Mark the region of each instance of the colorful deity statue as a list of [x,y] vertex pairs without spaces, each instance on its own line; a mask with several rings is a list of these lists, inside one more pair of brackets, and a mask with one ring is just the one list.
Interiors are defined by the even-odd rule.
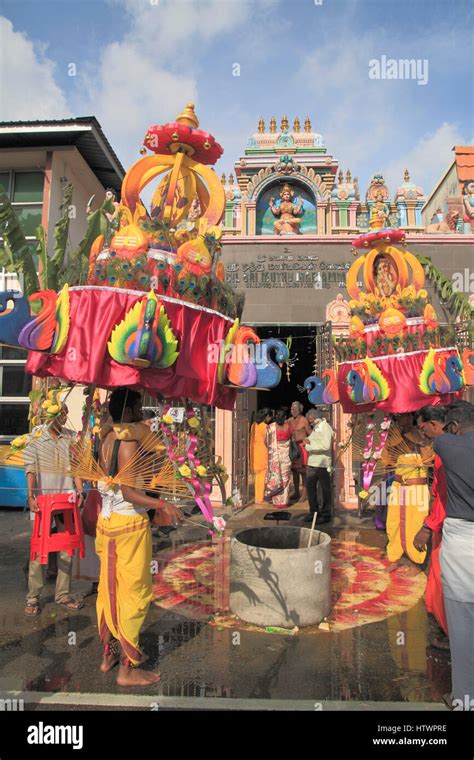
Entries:
[[370,228],[374,230],[384,228],[389,226],[389,218],[390,210],[386,203],[385,204],[383,193],[379,191],[375,196],[375,200],[372,206],[369,223]]
[[464,183],[463,192],[463,220],[465,224],[467,233],[474,232],[474,180],[469,180]]
[[286,182],[280,193],[281,201],[278,207],[275,205],[273,196],[270,199],[269,205],[274,216],[279,217],[274,223],[274,231],[278,234],[282,235],[291,234],[300,234],[300,229],[301,219],[297,217],[301,213],[303,206],[303,200],[300,198],[297,204],[292,203],[292,197],[295,193]]

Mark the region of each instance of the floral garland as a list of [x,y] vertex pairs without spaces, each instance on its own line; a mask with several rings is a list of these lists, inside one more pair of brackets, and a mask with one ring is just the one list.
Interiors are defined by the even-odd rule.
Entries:
[[[64,405],[60,398],[60,394],[68,391],[68,387],[57,386],[48,391],[46,397],[40,404],[40,415],[36,414],[31,418],[33,427],[30,433],[21,435],[12,440],[10,444],[11,453],[18,453],[24,450],[27,445],[42,435],[44,431],[62,412]],[[33,391],[30,395],[33,404]],[[41,392],[38,399],[44,398]],[[39,403],[36,397],[34,400],[35,404]]]
[[376,466],[382,455],[382,451],[385,445],[388,435],[391,422],[389,416],[384,416],[383,420],[380,424],[378,443],[374,445],[376,426],[372,420],[367,426],[366,441],[363,455],[364,461],[362,462],[363,482],[363,488],[358,494],[359,498],[363,500],[367,499],[369,495],[369,491]]
[[92,436],[99,434],[101,422],[101,413],[102,407],[99,390],[93,386],[90,386],[84,390],[84,394],[85,398],[82,410],[82,433],[85,434],[89,428]]
[[382,312],[386,309],[391,307],[399,309],[408,316],[422,316],[428,300],[428,294],[426,290],[422,289],[417,292],[414,286],[410,285],[402,290],[398,287],[395,293],[388,297],[378,293],[361,293],[359,301],[354,299],[349,302],[351,310],[351,316],[358,316],[367,324],[375,323]]
[[221,517],[214,516],[210,499],[212,485],[208,470],[201,462],[196,454],[198,446],[198,438],[197,433],[201,428],[201,423],[194,410],[190,405],[186,407],[185,417],[187,427],[186,432],[188,441],[185,455],[179,455],[179,438],[176,431],[176,423],[169,412],[171,407],[167,405],[164,409],[161,424],[162,431],[168,446],[168,455],[175,467],[177,476],[185,482],[204,516],[210,536],[215,533],[222,535],[226,526],[226,521]]

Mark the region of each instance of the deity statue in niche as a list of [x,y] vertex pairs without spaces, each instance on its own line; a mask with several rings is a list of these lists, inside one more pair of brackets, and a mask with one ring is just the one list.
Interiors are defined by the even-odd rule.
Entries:
[[[474,180],[469,180],[464,183],[463,192],[463,219],[466,228],[464,232],[469,233],[474,230]],[[469,225],[471,229],[469,230]]]
[[373,267],[375,284],[380,295],[389,298],[395,291],[398,281],[398,276],[390,258],[383,255],[378,255],[375,260]]
[[383,193],[379,191],[375,196],[375,199],[371,209],[369,225],[371,229],[381,229],[389,226],[389,222],[390,210],[386,203],[385,204]]
[[296,204],[291,201],[295,191],[286,183],[280,192],[281,201],[278,207],[276,206],[274,197],[270,198],[269,206],[274,216],[278,217],[274,223],[274,230],[276,234],[284,235],[289,234],[300,234],[300,229],[301,219],[297,217],[301,213],[303,206],[303,202],[301,198]]

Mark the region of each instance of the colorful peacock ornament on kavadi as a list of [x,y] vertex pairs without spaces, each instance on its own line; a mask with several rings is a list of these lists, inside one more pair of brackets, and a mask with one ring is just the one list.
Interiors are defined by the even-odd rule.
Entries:
[[[220,259],[222,230],[220,226],[225,207],[225,190],[212,167],[224,152],[212,135],[200,129],[193,103],[188,105],[174,122],[151,127],[146,134],[141,158],[125,173],[119,202],[109,204],[95,239],[91,234],[88,274],[83,285],[66,284],[58,294],[51,289],[25,295],[11,290],[0,294],[0,342],[29,350],[26,371],[51,382],[53,378],[94,389],[135,388],[187,406],[214,406],[231,411],[234,406],[238,388],[273,387],[281,380],[280,366],[289,356],[284,347],[265,344],[265,351],[255,351],[261,341],[252,329],[240,324],[244,298],[226,282],[224,268]],[[76,447],[74,471],[97,481],[103,476],[90,457],[91,436],[82,434],[80,447]],[[187,485],[209,517],[207,474],[214,471],[212,463],[207,467],[192,468]],[[140,198],[152,181],[151,203],[147,209]],[[191,435],[194,417],[190,418],[188,451],[199,444]],[[159,484],[169,483],[164,461],[155,466],[165,473]],[[187,478],[177,472],[175,459],[170,464],[181,483]]]

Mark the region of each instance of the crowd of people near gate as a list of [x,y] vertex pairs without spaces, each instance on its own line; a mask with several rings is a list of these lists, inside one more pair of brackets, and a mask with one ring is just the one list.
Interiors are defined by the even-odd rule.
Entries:
[[[425,598],[426,608],[439,625],[439,633],[430,643],[439,649],[450,649],[452,666],[452,694],[447,696],[448,704],[456,709],[474,709],[474,685],[474,405],[460,399],[447,406],[436,405],[426,406],[416,411],[392,416],[393,439],[403,442],[404,447],[397,450],[412,453],[399,455],[389,469],[390,437],[385,451],[386,473],[384,493],[387,497],[378,501],[375,513],[375,527],[387,531],[387,572],[393,572],[404,562],[416,573],[416,567],[425,568],[429,557]],[[266,408],[257,411],[251,430],[251,469],[254,476],[256,504],[272,504],[275,509],[287,509],[298,502],[309,502],[309,513],[303,520],[311,522],[316,512],[318,525],[332,521],[333,431],[321,410],[311,408],[304,416],[302,403],[294,401],[289,412],[281,408],[274,413]],[[432,468],[425,467],[420,452],[427,449],[435,455]]]
[[[297,400],[291,404],[289,415],[286,408],[278,409],[274,414],[268,407],[257,411],[255,421],[252,425],[250,449],[251,469],[254,475],[256,504],[271,503],[275,509],[287,509],[292,503],[309,501],[309,514],[305,517],[305,521],[311,522],[315,513],[318,513],[318,524],[327,523],[331,521],[331,477],[333,457],[332,455],[334,432],[321,410],[311,409],[303,416],[303,405]],[[293,494],[289,494],[293,483]]]
[[[474,404],[459,400],[447,406],[426,406],[413,413],[398,415],[394,420],[397,437],[416,450],[431,446],[435,454],[431,479],[425,466],[410,465],[408,474],[399,475],[402,457],[397,461],[386,508],[376,513],[377,527],[384,526],[387,533],[387,572],[394,572],[402,561],[425,569],[430,548],[425,604],[441,629],[432,645],[451,649],[452,693],[448,701],[455,709],[472,709],[474,690]],[[94,543],[99,579],[97,603],[98,626],[104,647],[101,672],[108,672],[119,662],[118,683],[123,686],[153,683],[160,676],[138,669],[141,658],[139,637],[151,600],[151,548],[150,511],[158,525],[180,525],[184,514],[174,505],[129,485],[112,489],[105,483],[99,488],[100,500],[94,527]],[[310,409],[304,416],[302,403],[295,401],[288,410],[259,409],[251,429],[251,468],[254,474],[256,504],[271,504],[277,512],[307,500],[309,507],[305,520],[312,523],[316,514],[318,526],[332,521],[332,485],[334,432],[321,409]],[[48,458],[49,448],[59,457],[67,458],[72,434],[65,427],[68,409],[64,404],[60,415],[25,451],[29,508],[33,516],[38,510],[38,496],[44,493],[76,490],[79,505],[87,501],[83,480],[42,470],[42,457]],[[118,445],[112,425],[103,439],[98,456],[104,470],[111,474],[137,456],[137,444],[129,440]],[[112,392],[108,408],[112,422],[133,423],[143,419],[141,394],[125,389]],[[70,595],[72,562],[66,552],[59,552],[55,601],[72,612],[83,605]],[[45,568],[37,561],[29,562],[26,616],[39,615]],[[431,485],[431,498],[425,499]],[[63,529],[58,518],[57,530]]]

